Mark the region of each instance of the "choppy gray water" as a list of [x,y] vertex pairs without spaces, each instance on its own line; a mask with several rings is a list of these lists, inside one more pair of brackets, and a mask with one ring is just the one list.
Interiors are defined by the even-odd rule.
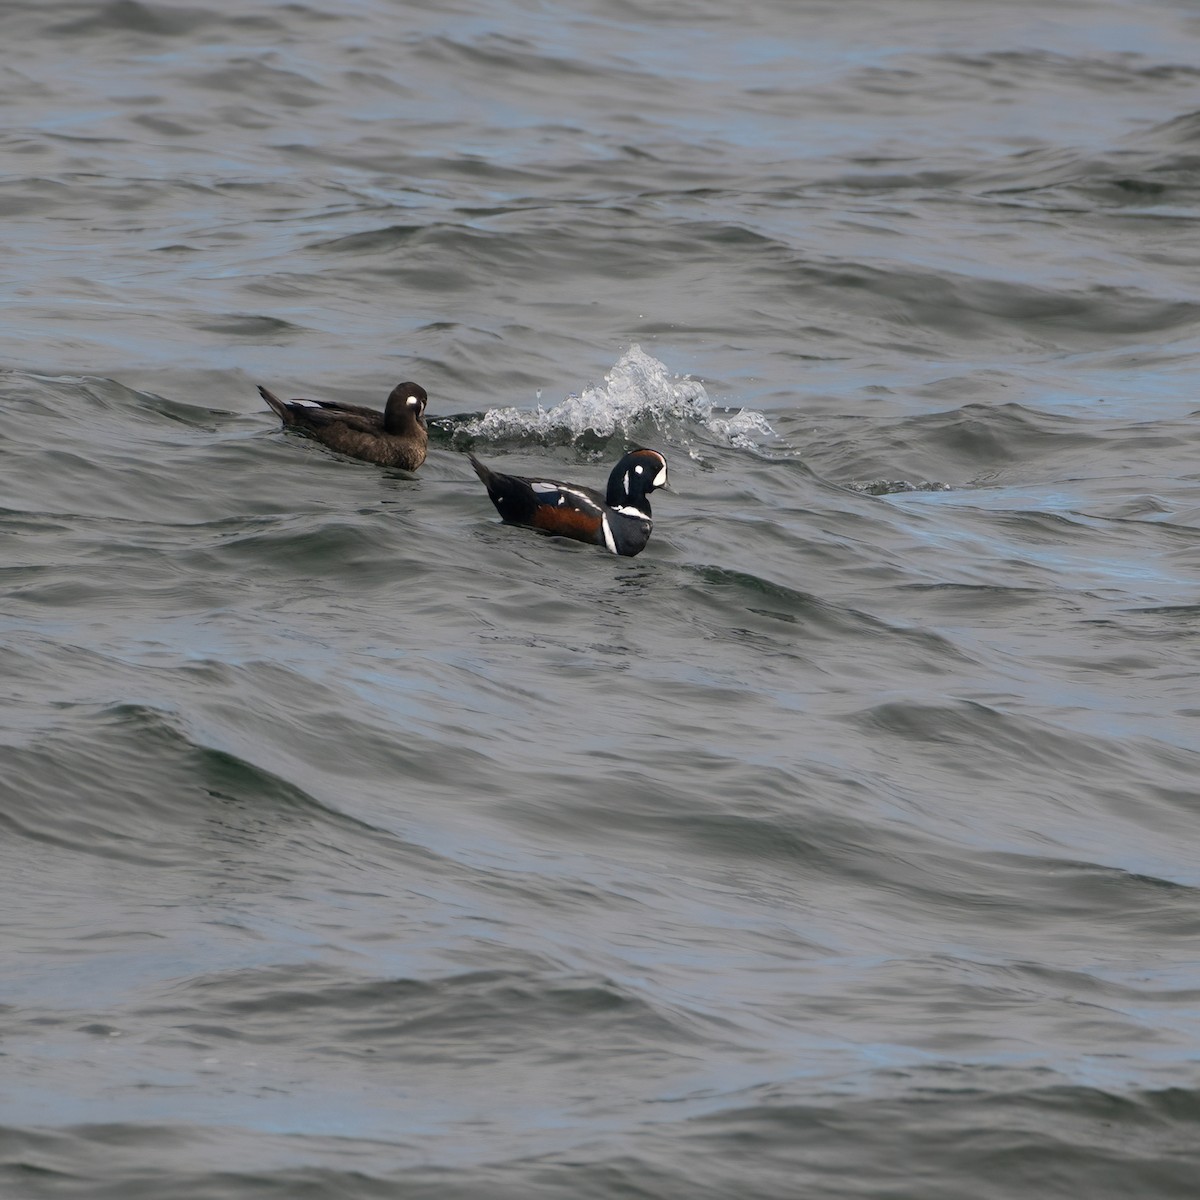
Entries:
[[[1200,399],[1200,12],[1167,0],[1018,4],[568,1],[27,3],[1,9],[3,371],[0,375],[0,920],[0,1195],[22,1199],[475,1197],[1181,1199],[1197,1194],[1200,1099]],[[673,464],[649,549],[634,561],[501,526],[462,454],[595,484],[629,443],[657,446]],[[428,388],[435,446],[416,477],[351,462],[280,431],[253,388],[376,403],[407,377]]]

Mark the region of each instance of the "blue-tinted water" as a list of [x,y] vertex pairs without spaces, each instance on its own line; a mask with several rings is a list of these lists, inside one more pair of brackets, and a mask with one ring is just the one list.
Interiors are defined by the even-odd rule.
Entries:
[[[4,8],[0,486],[0,1191],[15,1198],[500,1197],[1190,1198],[1195,1193],[1200,1023],[1200,801],[1196,687],[1200,637],[1200,309],[1196,294],[1200,25],[1187,4],[1085,0],[1066,8],[1011,4],[570,3],[80,3]],[[629,444],[657,446],[672,464],[648,550],[632,561],[501,525],[464,456],[595,485]],[[410,377],[429,389],[432,451],[415,477],[347,460],[281,431],[254,388],[375,404]]]

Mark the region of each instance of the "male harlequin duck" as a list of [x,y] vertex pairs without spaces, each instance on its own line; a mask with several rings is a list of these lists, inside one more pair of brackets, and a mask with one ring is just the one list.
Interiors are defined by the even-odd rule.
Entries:
[[660,452],[644,448],[630,451],[612,468],[605,496],[590,488],[550,480],[525,478],[498,473],[481,464],[472,454],[468,456],[503,521],[532,527],[553,534],[603,546],[616,555],[634,556],[646,547],[653,526],[648,493],[667,484],[667,462]]
[[390,467],[396,467],[412,471],[420,467],[426,457],[428,436],[423,414],[428,400],[426,390],[413,382],[404,382],[395,387],[389,396],[383,414],[373,409],[336,402],[296,399],[284,402],[264,387],[258,386],[259,394],[279,416],[285,426],[299,429],[329,447],[346,455]]

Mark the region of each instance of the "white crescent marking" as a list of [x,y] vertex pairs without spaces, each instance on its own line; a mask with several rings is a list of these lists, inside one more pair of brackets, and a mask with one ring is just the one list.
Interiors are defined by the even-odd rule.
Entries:
[[602,514],[602,527],[605,544],[608,550],[616,555],[617,552],[616,543],[611,530],[608,519],[607,514]]

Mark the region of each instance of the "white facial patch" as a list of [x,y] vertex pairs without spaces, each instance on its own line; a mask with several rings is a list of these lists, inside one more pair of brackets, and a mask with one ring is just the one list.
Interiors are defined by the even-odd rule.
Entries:
[[643,466],[639,465],[635,467],[636,473],[640,475],[644,470]]
[[[629,487],[630,479],[629,474],[627,471],[623,478],[623,490],[627,495],[629,492]],[[639,472],[640,468],[638,468]]]
[[419,397],[415,396],[416,395],[407,397],[405,402],[407,407],[414,407],[418,406],[420,402]]
[[663,464],[661,469],[652,482],[654,487],[657,488],[664,486],[667,482],[667,468],[665,460],[662,460]]
[[602,515],[602,527],[605,544],[609,551],[616,554],[617,550],[615,539],[612,533],[608,519],[607,514]]

